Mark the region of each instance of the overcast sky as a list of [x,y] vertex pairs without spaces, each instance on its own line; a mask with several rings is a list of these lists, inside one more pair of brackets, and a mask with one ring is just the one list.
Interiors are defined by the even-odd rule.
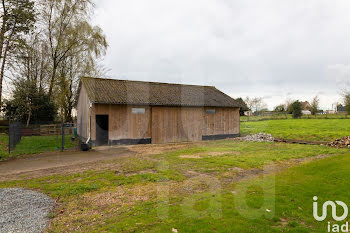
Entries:
[[96,7],[94,23],[103,28],[110,46],[103,63],[109,71],[107,76],[118,79],[141,80],[204,85],[213,85],[233,97],[262,96],[270,108],[288,99],[311,100],[314,95],[320,95],[322,108],[331,109],[332,103],[341,101],[341,89],[345,81],[350,79],[350,0],[184,0],[96,0]]

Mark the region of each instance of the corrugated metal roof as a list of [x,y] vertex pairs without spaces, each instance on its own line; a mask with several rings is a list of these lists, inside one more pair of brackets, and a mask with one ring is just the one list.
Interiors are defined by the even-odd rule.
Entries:
[[219,107],[241,107],[234,99],[223,93],[214,87],[210,86],[200,86],[175,84],[148,82],[134,81],[95,78],[81,78],[81,82],[87,92],[89,98],[92,103],[111,104],[127,104],[161,106],[196,106]]

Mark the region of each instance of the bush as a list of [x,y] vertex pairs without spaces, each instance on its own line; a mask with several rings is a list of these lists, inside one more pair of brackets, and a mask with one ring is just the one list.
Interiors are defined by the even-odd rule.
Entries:
[[27,123],[52,122],[55,118],[57,114],[57,109],[54,103],[50,99],[48,95],[42,90],[38,90],[35,85],[31,83],[26,80],[20,80],[15,83],[15,89],[13,93],[13,98],[10,100],[5,100],[3,110],[7,119],[11,118],[11,119]]
[[285,105],[281,104],[281,105],[276,106],[274,109],[275,112],[285,112],[286,110]]
[[291,110],[293,115],[293,118],[300,118],[302,115],[302,105],[299,101],[295,101],[291,106]]

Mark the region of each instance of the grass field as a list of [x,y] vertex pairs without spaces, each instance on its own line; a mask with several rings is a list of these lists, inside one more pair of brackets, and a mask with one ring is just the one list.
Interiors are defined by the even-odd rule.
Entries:
[[[60,135],[48,136],[39,136],[23,137],[20,143],[16,147],[14,152],[8,153],[8,135],[0,135],[0,160],[4,160],[13,157],[26,154],[36,154],[49,151],[56,151],[60,150],[62,141]],[[71,140],[72,135],[66,135],[64,140],[65,144],[65,148],[71,148],[75,146],[75,142]]]
[[241,133],[244,135],[258,133],[262,132],[271,134],[275,137],[290,139],[299,139],[309,141],[324,141],[328,142],[342,137],[350,135],[350,119],[290,119],[286,120],[257,121],[247,122],[241,122]]
[[[52,222],[49,232],[65,232],[69,231],[90,232],[172,232],[172,227],[180,232],[302,232],[315,232],[324,227],[311,219],[310,210],[312,203],[311,196],[320,192],[331,195],[323,198],[338,198],[334,194],[335,181],[345,186],[335,193],[345,201],[349,199],[349,191],[345,189],[350,182],[347,178],[350,174],[349,166],[350,154],[348,150],[335,149],[324,146],[316,146],[264,143],[252,143],[227,140],[209,142],[202,145],[195,145],[188,148],[156,155],[128,157],[108,162],[114,165],[113,169],[94,170],[72,175],[59,175],[28,180],[1,183],[0,187],[22,187],[41,191],[56,199],[60,204],[52,216]],[[264,165],[281,164],[290,166],[304,158],[312,158],[318,155],[340,156],[310,164],[261,180],[259,176]],[[276,206],[270,202],[263,204],[263,192],[268,199],[276,198]],[[240,210],[241,204],[246,201],[250,212]],[[328,164],[332,168],[338,168],[331,173],[324,168]],[[267,215],[251,219],[251,213]],[[247,180],[234,179],[238,173]],[[268,174],[275,171],[266,168]],[[242,193],[247,194],[247,198],[242,198]],[[321,184],[333,184],[329,187]],[[266,213],[267,207],[272,212]]]
[[[254,121],[273,120],[278,120],[293,119],[293,118],[292,114],[277,114],[273,115],[269,115],[253,116],[247,117],[249,116],[242,116],[241,115],[240,120],[244,122],[249,121]],[[350,119],[350,115],[344,114],[322,114],[318,115],[314,115],[316,116],[310,115],[304,115],[300,118],[303,119]]]
[[[350,204],[349,178],[350,174],[350,150],[320,146],[227,140],[189,144],[183,149],[146,156],[142,154],[134,156],[122,157],[113,161],[104,161],[103,165],[95,164],[94,169],[79,173],[57,175],[25,180],[2,182],[0,188],[9,187],[21,187],[39,191],[47,194],[56,200],[58,204],[54,212],[50,215],[51,221],[49,232],[171,232],[175,229],[180,232],[327,232],[327,221],[332,221],[329,215],[325,222],[314,221],[312,212],[313,196],[318,196],[320,204],[327,200],[339,200]],[[320,141],[329,141],[349,134],[350,120],[344,119],[296,119],[283,120],[247,122],[242,123],[242,134],[263,132],[270,133],[275,137]],[[31,145],[42,142],[41,138],[29,138],[36,142],[23,140],[19,147]],[[42,150],[55,149],[55,139],[48,140]]]

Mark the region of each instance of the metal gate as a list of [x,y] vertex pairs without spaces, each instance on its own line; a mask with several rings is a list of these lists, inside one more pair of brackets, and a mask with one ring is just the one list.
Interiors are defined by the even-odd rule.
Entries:
[[16,145],[21,141],[22,137],[22,126],[21,122],[10,122],[9,125],[9,153],[10,153],[15,150]]

